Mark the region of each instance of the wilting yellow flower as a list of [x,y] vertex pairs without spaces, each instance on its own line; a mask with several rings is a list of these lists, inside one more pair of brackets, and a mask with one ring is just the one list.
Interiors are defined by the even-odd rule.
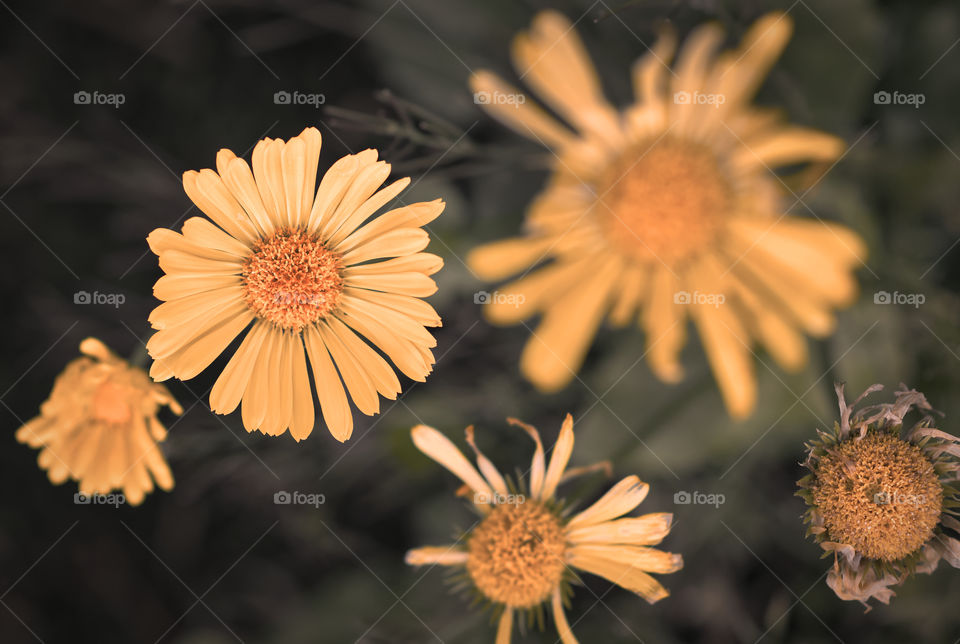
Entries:
[[252,151],[252,169],[226,148],[217,154],[217,170],[187,171],[182,178],[187,195],[216,225],[201,217],[187,219],[180,234],[164,228],[153,231],[147,239],[165,274],[154,286],[154,295],[163,302],[149,317],[156,332],[146,345],[155,362],[149,374],[157,380],[193,378],[219,356],[236,337],[252,326],[211,390],[210,406],[216,413],[229,414],[241,403],[244,428],[278,436],[288,429],[298,442],[312,432],[315,415],[305,350],[310,362],[324,420],[334,437],[345,442],[353,431],[353,418],[343,384],[358,409],[369,416],[379,412],[379,395],[394,400],[401,387],[394,370],[365,339],[383,352],[409,378],[423,382],[432,369],[435,340],[425,327],[441,326],[440,316],[422,299],[437,290],[430,276],[442,267],[442,258],[420,251],[429,244],[429,235],[421,227],[438,217],[445,205],[441,200],[415,203],[389,211],[363,223],[410,184],[406,177],[378,190],[391,171],[372,148],[340,159],[315,184],[322,135],[313,127],[287,141],[262,139]]
[[139,505],[155,484],[162,489],[169,490],[173,487],[173,476],[156,442],[165,440],[167,432],[156,416],[161,406],[167,406],[178,415],[183,410],[164,385],[153,383],[144,370],[132,366],[114,354],[100,340],[89,338],[81,342],[80,349],[84,355],[70,362],[55,382],[51,394],[41,407],[40,414],[21,427],[16,434],[17,441],[41,449],[38,459],[39,466],[48,472],[51,483],[59,484],[68,479],[79,481],[79,491],[86,495],[107,494],[116,489],[121,489],[128,504]]
[[806,466],[811,472],[798,482],[800,495],[809,505],[804,521],[810,524],[808,531],[825,551],[834,555],[834,562],[826,581],[841,600],[858,600],[866,606],[872,597],[886,604],[895,593],[891,588],[916,572],[931,573],[942,558],[955,567],[960,567],[960,541],[945,533],[945,529],[960,534],[960,522],[955,518],[960,501],[956,483],[960,480],[960,438],[934,428],[931,416],[926,415],[908,431],[903,429],[903,419],[913,408],[926,414],[933,411],[922,393],[904,388],[895,393],[895,403],[872,405],[855,411],[856,405],[869,394],[884,387],[874,384],[848,408],[841,385],[837,385],[841,415],[832,432],[819,432],[819,439],[808,444]]
[[540,614],[544,603],[550,603],[558,633],[564,644],[577,643],[562,608],[572,594],[571,582],[577,581],[576,569],[593,573],[632,591],[652,603],[668,596],[668,591],[648,573],[668,574],[683,568],[682,556],[649,547],[660,543],[671,529],[672,514],[660,513],[621,518],[642,503],[650,487],[635,476],[626,476],[591,506],[571,517],[564,501],[555,497],[558,484],[591,468],[581,468],[565,471],[574,446],[573,419],[567,414],[548,465],[537,429],[512,418],[509,422],[524,429],[537,445],[529,472],[529,484],[521,491],[511,486],[475,445],[472,426],[466,430],[467,440],[476,454],[479,473],[451,441],[434,429],[420,424],[411,431],[415,446],[462,480],[481,519],[457,544],[418,548],[407,553],[406,562],[415,566],[436,564],[461,568],[468,583],[500,613],[496,644],[509,644],[515,612],[527,613],[528,621]]
[[691,35],[673,69],[668,66],[677,42],[665,33],[632,70],[637,101],[621,113],[609,105],[582,44],[566,17],[550,11],[537,15],[530,31],[516,37],[512,53],[521,77],[575,130],[567,128],[491,72],[481,71],[470,79],[477,102],[499,120],[550,148],[555,156],[550,182],[527,210],[526,235],[478,247],[467,263],[482,279],[501,280],[522,271],[521,278],[498,289],[484,311],[496,324],[515,324],[539,313],[544,316],[522,353],[520,369],[541,391],[559,390],[574,377],[604,317],[619,327],[635,320],[646,332],[646,357],[654,373],[665,382],[677,382],[683,375],[677,356],[686,342],[687,316],[695,323],[729,411],[735,417],[746,417],[755,406],[756,388],[751,346],[756,338],[785,369],[800,369],[808,359],[804,334],[827,336],[834,327],[833,308],[852,302],[857,290],[851,269],[866,255],[861,239],[843,226],[783,214],[782,183],[771,169],[797,163],[835,161],[845,147],[841,140],[817,131],[782,123],[778,112],[753,107],[749,101],[790,37],[791,22],[783,13],[764,16],[750,28],[739,48],[715,55],[724,35],[717,25],[701,26]]

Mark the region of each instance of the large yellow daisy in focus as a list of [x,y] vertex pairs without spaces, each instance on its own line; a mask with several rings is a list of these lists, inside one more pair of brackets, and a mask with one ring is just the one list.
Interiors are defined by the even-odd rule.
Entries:
[[210,391],[210,408],[225,415],[240,406],[244,428],[278,436],[288,429],[296,440],[304,439],[314,428],[315,415],[307,356],[324,420],[335,439],[346,441],[354,430],[347,391],[358,410],[370,416],[379,412],[379,395],[393,400],[402,389],[394,370],[377,349],[413,380],[424,381],[432,369],[435,340],[425,327],[441,326],[437,312],[421,299],[437,291],[431,275],[442,267],[442,258],[422,251],[431,239],[421,227],[435,219],[445,208],[441,200],[411,204],[373,216],[410,184],[406,177],[379,189],[391,171],[372,149],[341,158],[316,182],[322,135],[312,127],[287,141],[263,139],[253,149],[252,167],[225,148],[217,154],[217,170],[187,171],[183,177],[185,192],[208,218],[190,217],[179,232],[155,229],[147,239],[165,274],[154,286],[154,296],[163,301],[149,317],[156,332],[146,346],[155,361],[149,374],[156,380],[193,378],[217,358],[238,335],[248,332]]
[[666,33],[633,68],[636,102],[620,113],[604,99],[596,73],[569,20],[550,10],[537,15],[530,31],[516,37],[512,54],[520,76],[572,127],[562,124],[494,74],[482,70],[470,79],[477,102],[499,120],[550,148],[556,158],[548,185],[528,208],[525,235],[478,247],[468,258],[469,267],[482,279],[499,280],[523,273],[490,298],[485,313],[494,324],[516,324],[540,313],[543,317],[520,357],[522,373],[544,392],[559,390],[573,378],[604,318],[617,327],[636,321],[646,332],[646,357],[656,376],[670,383],[683,378],[678,356],[685,343],[688,316],[695,323],[730,414],[738,418],[748,415],[755,406],[756,387],[751,347],[756,340],[786,369],[800,369],[808,360],[804,333],[822,338],[834,329],[833,308],[849,304],[858,292],[852,271],[867,253],[860,237],[842,226],[783,214],[784,187],[772,169],[789,165],[837,160],[845,146],[840,139],[817,131],[782,123],[778,113],[753,107],[749,101],[790,37],[791,21],[784,14],[769,14],[753,24],[738,49],[715,54],[724,34],[712,23],[694,31],[671,69],[676,41]]

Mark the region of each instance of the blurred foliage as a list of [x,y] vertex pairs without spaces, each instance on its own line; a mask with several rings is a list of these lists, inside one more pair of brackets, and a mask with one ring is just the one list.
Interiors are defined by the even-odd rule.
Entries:
[[[449,591],[443,570],[409,569],[402,561],[407,548],[446,541],[472,517],[454,494],[458,482],[412,447],[408,430],[419,421],[438,427],[463,446],[461,428],[474,423],[486,454],[505,469],[527,468],[530,441],[503,421],[512,415],[537,425],[551,445],[566,411],[577,418],[574,466],[610,459],[617,477],[636,472],[653,486],[641,512],[674,511],[678,522],[664,547],[685,557],[685,570],[662,579],[673,595],[655,606],[593,577],[577,593],[569,617],[581,642],[951,642],[960,635],[949,598],[960,594],[960,574],[948,569],[910,579],[891,604],[870,611],[836,598],[823,582],[828,563],[803,535],[801,501],[793,497],[804,440],[836,417],[833,381],[844,380],[853,394],[876,382],[920,388],[946,416],[942,429],[960,433],[958,294],[960,104],[960,8],[954,3],[704,0],[692,2],[557,2],[386,0],[351,2],[216,0],[117,3],[94,1],[2,6],[0,211],[5,327],[0,375],[7,441],[0,455],[0,601],[0,642],[229,642],[492,642],[489,619]],[[519,377],[516,364],[527,330],[489,327],[472,299],[480,285],[460,260],[478,242],[516,234],[526,204],[546,179],[544,152],[492,121],[475,106],[465,83],[471,69],[491,68],[510,78],[509,42],[536,11],[549,5],[571,17],[601,71],[609,98],[622,106],[629,98],[629,67],[667,19],[683,34],[702,21],[718,20],[734,43],[755,18],[773,8],[787,9],[796,22],[794,39],[759,94],[759,103],[782,106],[792,120],[843,136],[852,148],[791,212],[845,222],[869,240],[870,252],[857,305],[841,313],[834,337],[811,345],[811,365],[801,374],[785,374],[763,353],[757,359],[761,403],[749,421],[727,419],[695,335],[683,355],[688,379],[675,387],[658,382],[641,360],[643,337],[635,330],[605,331],[576,381],[558,395],[541,396]],[[358,417],[354,439],[341,446],[320,428],[304,443],[245,434],[238,417],[210,415],[205,397],[225,359],[191,381],[170,386],[188,411],[174,420],[166,449],[178,484],[172,493],[155,493],[139,509],[73,505],[73,486],[52,487],[12,433],[32,415],[82,338],[96,334],[123,355],[141,353],[158,268],[143,239],[155,226],[173,227],[195,213],[178,182],[183,170],[212,166],[219,147],[245,152],[262,136],[288,137],[315,123],[323,133],[322,169],[346,152],[374,146],[415,182],[404,201],[444,197],[449,207],[432,228],[433,250],[446,258],[434,304],[443,316],[435,372],[426,384],[406,383],[405,394],[375,418]],[[277,490],[322,493],[327,502],[318,508],[273,505]],[[121,308],[74,305],[77,290],[124,293]],[[272,94],[281,90],[324,94],[323,107],[276,105]],[[75,105],[78,90],[124,93],[123,106]],[[879,90],[924,94],[921,107],[874,104]],[[919,308],[874,304],[880,290],[925,295]],[[724,494],[720,507],[673,504],[680,490]],[[609,483],[593,475],[579,489],[587,502]],[[522,641],[554,642],[551,630]]]

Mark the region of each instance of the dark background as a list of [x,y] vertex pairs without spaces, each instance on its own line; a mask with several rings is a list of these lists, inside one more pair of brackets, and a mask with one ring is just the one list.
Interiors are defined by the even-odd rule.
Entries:
[[[616,477],[636,472],[653,486],[642,512],[674,511],[678,524],[663,546],[685,556],[684,571],[660,578],[673,594],[655,607],[595,577],[578,590],[569,617],[581,642],[954,642],[960,635],[956,611],[960,574],[948,567],[910,580],[890,605],[865,614],[859,604],[839,601],[826,586],[819,547],[803,539],[802,502],[793,496],[804,441],[837,416],[832,381],[845,380],[852,395],[874,382],[918,387],[947,415],[942,429],[960,432],[958,303],[960,167],[960,9],[955,2],[801,0],[776,4],[741,1],[567,3],[398,0],[392,3],[227,0],[6,3],[0,2],[0,230],[3,325],[0,382],[4,440],[0,455],[0,642],[140,643],[491,642],[489,618],[449,591],[444,570],[408,569],[402,557],[409,547],[447,542],[472,516],[453,493],[459,482],[412,448],[408,429],[422,419],[462,444],[462,427],[477,423],[480,444],[502,469],[526,468],[531,450],[527,437],[503,422],[509,414],[537,424],[551,445],[565,411],[575,414],[578,444],[573,465],[612,458]],[[845,222],[866,237],[871,251],[857,304],[840,315],[836,335],[811,345],[811,364],[802,374],[786,375],[761,353],[759,407],[746,423],[727,418],[694,334],[684,353],[688,379],[677,387],[659,383],[640,360],[644,340],[638,330],[603,331],[575,383],[559,394],[543,397],[520,378],[516,366],[526,329],[495,329],[482,320],[472,295],[483,287],[459,260],[477,243],[517,233],[524,206],[546,178],[544,152],[493,122],[474,105],[466,84],[470,69],[493,68],[508,77],[509,38],[549,5],[576,21],[614,103],[629,101],[629,68],[666,18],[683,34],[704,20],[720,20],[734,43],[754,19],[773,8],[787,9],[796,22],[795,36],[758,97],[760,103],[782,105],[792,120],[843,136],[852,149],[791,212]],[[155,492],[139,508],[74,505],[75,483],[53,488],[13,432],[33,415],[84,336],[97,335],[122,355],[141,357],[159,267],[143,240],[154,227],[173,227],[196,212],[179,185],[182,171],[212,166],[219,147],[244,155],[263,136],[288,138],[315,124],[324,136],[321,170],[345,153],[373,146],[416,182],[404,201],[444,197],[448,209],[433,226],[433,250],[447,261],[432,302],[443,317],[435,373],[373,419],[358,415],[354,438],[343,446],[318,427],[304,443],[246,434],[237,415],[213,416],[206,396],[225,359],[191,381],[169,385],[187,410],[184,417],[162,416],[171,429],[165,448],[177,483],[172,493]],[[271,498],[279,490],[324,494],[322,507],[277,506]],[[276,105],[272,96],[279,90],[324,94],[323,107]],[[878,90],[924,94],[921,107],[875,105]],[[120,308],[73,303],[78,290],[124,294]],[[725,495],[722,506],[675,505],[674,494],[684,490]],[[924,295],[919,307],[874,304],[879,290]],[[123,94],[122,106],[74,104],[75,91]],[[580,487],[587,501],[610,483],[593,476]],[[554,642],[553,628],[522,641]]]

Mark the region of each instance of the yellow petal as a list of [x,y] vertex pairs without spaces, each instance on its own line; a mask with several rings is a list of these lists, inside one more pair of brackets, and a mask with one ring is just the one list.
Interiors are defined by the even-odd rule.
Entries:
[[488,484],[451,441],[435,429],[424,425],[418,425],[411,430],[411,435],[414,443],[419,450],[458,477],[479,497],[489,499],[493,498],[492,490]]
[[379,412],[379,400],[375,384],[358,359],[347,347],[336,331],[329,326],[324,320],[315,325],[324,345],[330,353],[354,403],[361,412],[368,415],[373,415]]
[[570,530],[566,534],[567,540],[571,543],[579,544],[584,543],[611,544],[657,545],[671,530],[673,515],[669,513],[653,513],[637,517],[625,518],[604,522]]
[[569,549],[568,554],[573,557],[581,555],[597,557],[617,562],[622,566],[635,568],[648,572],[662,574],[669,574],[680,570],[683,566],[683,560],[680,555],[646,547],[630,545],[579,544]]
[[480,472],[496,493],[502,496],[508,495],[508,490],[506,482],[496,467],[478,448],[474,439],[474,430],[473,426],[468,426],[465,431],[467,441],[475,453]]
[[541,11],[535,18],[528,33],[518,35],[513,42],[513,54],[515,65],[522,78],[560,114],[583,131],[596,136],[615,146],[619,143],[620,131],[616,112],[604,98],[596,72],[583,45],[571,23],[560,13],[553,11]]
[[407,552],[405,558],[405,562],[409,565],[417,566],[430,565],[458,566],[466,564],[468,554],[455,545],[448,546],[430,546],[414,549]]
[[473,74],[470,79],[470,88],[474,95],[474,102],[479,104],[492,116],[524,137],[530,138],[550,148],[562,148],[573,140],[576,135],[539,107],[519,90],[489,71],[482,70]]
[[624,478],[613,487],[595,503],[572,518],[567,525],[567,530],[593,525],[617,518],[636,508],[645,498],[649,491],[649,485],[641,481],[638,477],[632,475]]
[[419,202],[391,210],[376,218],[360,228],[352,232],[335,246],[335,251],[345,253],[386,233],[399,228],[417,228],[422,227],[436,219],[444,210],[446,204],[440,198],[429,202]]
[[334,437],[341,442],[348,440],[352,434],[353,428],[352,414],[343,385],[329,354],[314,326],[306,327],[304,338],[312,369],[322,413],[329,430]]
[[183,186],[187,195],[201,211],[233,237],[247,244],[251,244],[255,236],[255,229],[251,221],[217,173],[209,169],[198,171],[188,171],[183,174]]
[[642,314],[642,323],[646,333],[646,358],[652,370],[658,378],[666,382],[678,382],[683,376],[683,370],[678,361],[678,355],[686,341],[686,314],[676,302],[677,293],[681,293],[680,280],[665,267],[657,267],[652,276],[648,299]]
[[510,644],[511,640],[511,635],[513,616],[513,609],[509,607],[505,606],[499,621],[496,635],[495,644]]
[[546,474],[540,498],[548,500],[552,498],[571,456],[574,444],[573,417],[568,413],[565,417],[557,440],[554,446],[549,465]]
[[526,345],[521,356],[520,367],[525,376],[543,392],[557,391],[569,382],[579,369],[606,311],[616,284],[616,276],[621,265],[620,260],[614,256],[604,261],[580,283],[571,285],[569,291],[558,298],[545,313],[544,317]]
[[545,473],[545,458],[543,446],[537,429],[533,426],[513,418],[508,418],[507,421],[512,425],[520,427],[525,430],[535,443],[535,453],[531,463],[530,474],[530,491],[532,496],[536,499],[542,499],[542,491]]
[[421,251],[429,244],[430,240],[428,233],[420,228],[398,228],[365,243],[344,254],[342,260],[344,267],[375,259],[408,255]]
[[568,557],[568,563],[572,566],[600,576],[637,594],[651,604],[668,596],[669,592],[663,586],[647,573],[637,568],[630,567],[617,560],[601,556],[594,553],[571,551]]
[[483,245],[473,249],[468,255],[466,261],[469,268],[478,278],[491,281],[501,280],[547,259],[547,254],[554,241],[548,238],[532,238],[523,237],[508,239]]
[[350,236],[370,217],[377,211],[396,197],[410,184],[410,180],[407,176],[396,181],[372,195],[350,213],[338,229],[332,234],[327,243],[332,248],[338,252],[344,252],[345,248],[340,246]]
[[578,644],[578,640],[575,638],[566,618],[562,601],[561,588],[559,585],[553,592],[551,596],[551,605],[557,630],[562,644]]
[[256,356],[256,360],[242,398],[241,411],[241,416],[244,427],[249,433],[261,427],[268,413],[271,371],[272,353],[279,351],[279,346],[281,339],[281,333],[275,326],[269,325],[266,329],[263,344]]
[[210,392],[210,407],[215,413],[226,414],[233,412],[240,403],[248,383],[251,379],[253,370],[267,334],[269,322],[257,321],[246,336],[218,378]]

